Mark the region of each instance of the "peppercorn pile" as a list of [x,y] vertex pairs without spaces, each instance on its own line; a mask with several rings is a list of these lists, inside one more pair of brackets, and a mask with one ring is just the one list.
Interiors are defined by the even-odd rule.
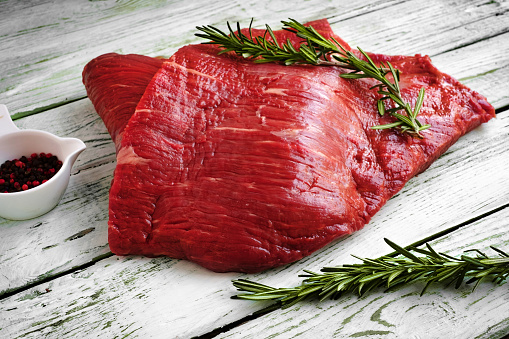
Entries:
[[54,176],[62,166],[62,162],[56,156],[49,153],[34,153],[29,157],[23,156],[18,159],[8,160],[3,163],[0,167],[0,193],[10,193],[24,191],[38,186],[44,183]]

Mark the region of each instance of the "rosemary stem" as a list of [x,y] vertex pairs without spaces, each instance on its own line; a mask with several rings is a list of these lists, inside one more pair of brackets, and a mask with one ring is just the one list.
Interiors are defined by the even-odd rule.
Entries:
[[[376,259],[358,258],[363,262],[356,264],[351,264],[334,267],[323,267],[320,274],[305,269],[306,274],[300,276],[305,278],[300,286],[291,288],[274,288],[244,279],[234,280],[233,284],[241,293],[235,296],[236,299],[255,300],[274,300],[278,302],[280,307],[286,308],[309,297],[316,297],[320,300],[330,299],[336,299],[346,292],[354,292],[361,295],[377,287],[389,288],[421,279],[426,283],[421,293],[422,295],[432,282],[447,283],[455,282],[455,287],[459,288],[465,277],[470,277],[466,284],[475,282],[474,290],[478,284],[489,276],[493,277],[493,282],[500,285],[509,277],[509,255],[501,250],[491,247],[501,256],[494,258],[487,257],[483,252],[473,250],[479,254],[476,258],[464,255],[457,259],[434,251],[432,247],[427,244],[427,250],[411,247],[403,248],[386,239],[387,243],[396,251],[396,257],[384,256]],[[425,257],[417,257],[412,252],[417,252],[425,255]]]

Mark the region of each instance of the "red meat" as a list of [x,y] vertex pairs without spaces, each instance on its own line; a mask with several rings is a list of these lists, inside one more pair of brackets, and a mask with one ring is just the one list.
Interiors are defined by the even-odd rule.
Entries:
[[104,122],[118,150],[123,132],[127,123],[134,112],[139,101],[144,93],[146,88],[156,73],[161,67],[163,63],[162,59],[133,54],[127,55],[121,55],[114,53],[108,53],[95,58],[86,65],[83,72],[83,81],[86,87],[88,95],[98,113]]
[[[254,272],[289,263],[308,255],[335,239],[362,228],[379,209],[412,177],[425,169],[462,135],[494,116],[494,110],[483,97],[436,69],[427,57],[371,55],[375,62],[389,61],[402,71],[401,86],[404,99],[414,104],[420,87],[425,87],[427,96],[418,119],[432,125],[423,139],[413,138],[394,130],[371,130],[371,126],[390,122],[391,117],[380,117],[376,109],[377,92],[369,88],[376,83],[371,79],[349,80],[338,77],[344,70],[339,68],[295,65],[257,64],[230,54],[217,55],[217,47],[209,45],[190,45],[182,48],[162,65],[146,88],[118,143],[117,166],[110,194],[109,244],[112,251],[118,255],[137,254],[188,259],[214,271]],[[312,23],[324,35],[334,35],[324,20]],[[91,100],[112,100],[108,107],[122,104],[118,98],[91,96]],[[118,132],[121,123],[104,120]],[[278,31],[277,39],[286,39],[288,32]],[[90,94],[96,83],[84,81]],[[122,81],[111,80],[116,86],[123,85]],[[98,67],[87,70],[93,73]]]

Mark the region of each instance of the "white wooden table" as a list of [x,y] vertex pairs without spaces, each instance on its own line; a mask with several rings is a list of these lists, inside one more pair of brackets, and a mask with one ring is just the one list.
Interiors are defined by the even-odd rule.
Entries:
[[[126,338],[187,338],[195,336],[225,338],[501,338],[509,334],[509,284],[499,286],[483,282],[473,293],[470,286],[458,288],[433,285],[425,295],[419,296],[423,284],[415,283],[387,293],[378,290],[363,297],[346,296],[337,301],[309,301],[284,310],[276,310],[257,317],[250,314],[271,304],[230,299],[236,292],[230,281],[242,277],[274,286],[300,285],[301,270],[357,262],[350,254],[375,258],[391,251],[382,239],[386,237],[403,246],[426,239],[438,250],[457,256],[470,247],[490,252],[490,245],[509,251],[509,1],[400,0],[302,1],[258,0],[232,1],[204,0],[144,1],[17,1],[0,1],[0,103],[8,105],[18,127],[41,129],[60,135],[80,138],[88,145],[73,168],[70,185],[60,204],[46,215],[27,221],[0,220],[0,338]],[[497,118],[466,135],[422,174],[411,180],[399,194],[390,200],[363,230],[339,241],[294,264],[256,274],[216,274],[188,262],[168,258],[116,257],[109,252],[107,237],[108,191],[115,164],[115,147],[85,93],[80,74],[86,62],[103,53],[112,52],[168,56],[185,44],[198,43],[195,26],[209,24],[225,29],[226,21],[240,21],[245,27],[254,16],[256,28],[266,23],[278,29],[280,20],[295,18],[302,22],[327,17],[336,33],[353,46],[369,51],[390,54],[429,54],[436,66],[487,97],[497,110]]]

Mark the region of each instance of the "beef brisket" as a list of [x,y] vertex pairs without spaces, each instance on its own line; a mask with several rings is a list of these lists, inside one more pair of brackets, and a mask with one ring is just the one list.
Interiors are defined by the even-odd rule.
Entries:
[[[254,272],[289,263],[308,255],[337,238],[362,228],[387,200],[400,190],[409,179],[425,169],[462,135],[494,116],[494,109],[483,97],[434,67],[427,56],[391,56],[370,54],[375,62],[389,61],[402,72],[400,85],[404,99],[414,104],[421,86],[426,88],[426,99],[419,115],[421,122],[431,124],[423,139],[413,138],[394,130],[371,130],[371,126],[390,122],[392,117],[379,117],[376,106],[377,94],[372,79],[349,80],[338,77],[345,69],[300,65],[257,64],[232,54],[218,55],[217,47],[209,45],[190,45],[182,48],[169,59],[163,61],[146,57],[111,55],[94,60],[84,69],[84,82],[90,98],[107,126],[117,147],[117,164],[110,194],[109,242],[112,252],[120,255],[135,254],[188,259],[214,271]],[[327,22],[323,20],[310,23],[325,36],[334,36]],[[279,40],[291,36],[285,31],[276,31]]]

